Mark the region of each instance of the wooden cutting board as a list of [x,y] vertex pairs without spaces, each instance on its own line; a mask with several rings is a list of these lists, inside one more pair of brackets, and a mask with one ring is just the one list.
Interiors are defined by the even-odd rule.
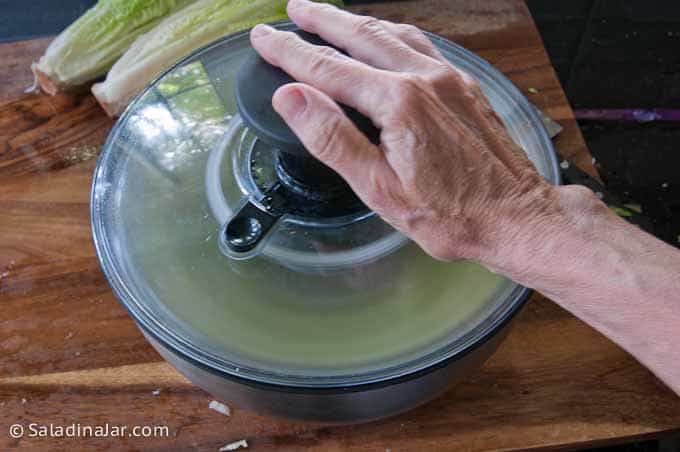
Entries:
[[[235,440],[248,439],[251,450],[372,450],[505,450],[608,443],[680,428],[680,400],[618,347],[551,302],[536,294],[518,319],[507,341],[481,370],[437,400],[408,413],[382,421],[351,427],[332,427],[265,418],[234,408],[229,418],[207,408],[211,397],[185,380],[154,352],[110,292],[96,260],[89,224],[89,191],[95,160],[113,121],[106,117],[89,94],[49,96],[22,93],[32,82],[28,64],[40,55],[50,39],[0,44],[0,223],[0,449],[95,449],[214,450]],[[510,78],[537,105],[566,128],[555,142],[560,153],[594,175],[589,154],[523,0],[425,0],[359,6],[354,10],[396,21],[409,22],[458,42],[482,55]],[[167,425],[170,437],[144,438],[12,438],[7,434],[11,424],[71,425]]]

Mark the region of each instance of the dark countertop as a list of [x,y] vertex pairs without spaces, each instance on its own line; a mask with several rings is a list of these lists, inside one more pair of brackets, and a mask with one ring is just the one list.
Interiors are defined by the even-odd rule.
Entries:
[[[576,0],[570,1],[528,0],[528,4],[552,61],[578,120],[581,112],[585,115],[589,109],[680,109],[680,2],[657,0]],[[668,121],[645,122],[588,120],[580,119],[579,126],[597,163],[597,167],[608,188],[634,204],[639,204],[654,223],[651,232],[674,246],[680,246],[680,154],[677,147],[680,140],[680,122]]]

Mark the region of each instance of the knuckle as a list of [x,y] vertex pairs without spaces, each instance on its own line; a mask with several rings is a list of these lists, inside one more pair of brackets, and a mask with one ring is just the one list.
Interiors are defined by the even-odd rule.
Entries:
[[428,82],[422,75],[408,73],[400,75],[395,85],[395,99],[397,106],[402,107],[406,105],[412,105],[417,102],[422,93],[426,88]]
[[421,30],[416,26],[409,24],[397,24],[397,28],[401,34],[405,36],[420,40],[420,39],[425,37]]
[[447,63],[439,61],[435,61],[430,64],[432,64],[431,68],[427,73],[428,80],[432,83],[437,84],[447,84],[449,85],[454,84],[457,86],[459,81],[458,77],[453,68]]
[[318,46],[315,51],[316,53],[320,58],[329,59],[339,58],[342,54],[337,50],[331,47],[327,46]]
[[455,90],[465,97],[475,98],[479,96],[481,89],[479,83],[476,79],[465,72],[460,70],[445,62],[436,62],[428,73],[427,77],[431,84],[438,89],[449,90]]
[[443,59],[438,51],[428,37],[416,26],[409,24],[396,24],[396,33],[399,38],[413,47],[418,51],[427,55],[433,58],[439,62]]
[[318,57],[314,57],[310,63],[308,71],[310,75],[315,78],[322,74],[326,72],[327,64],[326,59],[316,56]]
[[384,31],[381,21],[373,17],[369,16],[362,16],[357,19],[352,28],[353,33],[360,36],[365,37],[372,37],[378,35]]
[[479,90],[480,86],[478,80],[473,77],[463,70],[457,68],[453,66],[449,66],[450,75],[455,81],[458,85],[468,90],[475,91]]
[[389,142],[395,144],[400,148],[407,150],[415,149],[421,146],[422,138],[418,132],[414,127],[409,125],[408,122],[400,118],[394,118],[386,124],[386,129],[389,130]]
[[433,63],[432,69],[429,72],[429,77],[431,81],[436,82],[441,82],[450,84],[454,84],[459,87],[463,82],[459,71],[448,63],[438,61]]
[[309,66],[308,71],[311,75],[316,77],[326,75],[334,70],[332,65],[330,63],[331,60],[339,59],[341,55],[340,52],[330,47],[324,46],[319,46],[313,51],[311,60]]
[[301,48],[301,43],[297,35],[292,32],[288,31],[281,31],[274,35],[280,45],[292,49],[297,50]]
[[309,74],[313,77],[318,77],[324,73],[328,72],[328,63],[327,59],[320,54],[315,54],[310,62],[308,70]]

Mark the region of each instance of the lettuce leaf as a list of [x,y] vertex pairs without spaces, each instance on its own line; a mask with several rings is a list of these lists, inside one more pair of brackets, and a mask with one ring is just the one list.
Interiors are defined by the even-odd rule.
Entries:
[[[286,19],[286,0],[198,0],[180,11],[166,18],[152,30],[138,38],[129,49],[113,66],[104,81],[93,86],[92,91],[100,103],[111,116],[117,116],[132,98],[148,83],[178,60],[196,50],[226,35],[248,29],[259,23],[280,21]],[[341,0],[335,0],[330,2],[341,5]]]
[[53,40],[42,57],[32,65],[33,72],[44,90],[51,94],[67,88],[83,84],[104,75],[119,57],[125,52],[138,36],[150,30],[166,16],[183,8],[196,0],[99,0],[97,4],[86,12]]

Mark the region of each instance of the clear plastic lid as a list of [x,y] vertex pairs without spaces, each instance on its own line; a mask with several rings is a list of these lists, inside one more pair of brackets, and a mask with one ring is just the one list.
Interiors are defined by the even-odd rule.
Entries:
[[[270,177],[266,172],[242,171],[244,163],[252,162],[258,145],[238,116],[233,90],[235,73],[251,49],[247,32],[225,38],[189,56],[156,80],[130,105],[111,132],[97,166],[92,191],[92,223],[98,255],[111,286],[131,314],[150,333],[175,352],[218,371],[266,383],[305,387],[345,386],[384,380],[417,371],[455,355],[483,338],[513,312],[526,290],[472,263],[443,263],[433,260],[369,211],[349,218],[334,218],[321,225],[300,214],[285,217],[255,257],[242,261],[226,253],[222,241],[225,223],[244,200],[257,199],[258,179]],[[503,76],[475,55],[435,35],[428,36],[452,63],[478,79],[485,94],[515,140],[523,148],[544,177],[555,184],[559,178],[556,158],[542,123],[521,93]],[[289,29],[294,25],[287,23],[276,26]]]

